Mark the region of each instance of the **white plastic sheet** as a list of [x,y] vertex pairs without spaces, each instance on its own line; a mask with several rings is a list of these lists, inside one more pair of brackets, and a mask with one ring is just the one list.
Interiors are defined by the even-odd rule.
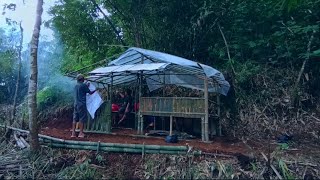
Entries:
[[[207,65],[199,63],[180,57],[165,53],[133,47],[134,48],[130,48],[118,58],[114,60],[109,63],[109,67],[115,66],[140,64],[165,63],[175,65],[176,69],[172,70],[167,70],[171,73],[176,75],[171,76],[170,81],[166,81],[165,84],[174,84],[185,87],[189,88],[202,90],[204,87],[203,80],[194,76],[187,75],[183,76],[182,75],[178,75],[177,68],[181,71],[190,72],[190,74],[197,73],[201,73],[205,74],[208,78],[212,78],[217,81],[219,85],[219,89],[212,87],[209,83],[209,92],[217,92],[227,96],[228,90],[229,92],[230,85],[225,79],[222,73],[215,69]],[[156,89],[162,87],[162,85],[150,79],[162,80],[158,77],[152,76],[152,78],[147,80],[148,86],[151,91]],[[126,77],[122,77],[125,79]]]
[[[102,98],[101,97],[98,92],[94,92],[96,93],[91,94],[93,95],[87,94],[86,99],[86,106],[89,113],[92,119],[94,119],[95,115],[95,113],[99,107],[100,107],[103,102]],[[90,83],[89,87],[90,91],[94,91],[96,88],[95,86]]]

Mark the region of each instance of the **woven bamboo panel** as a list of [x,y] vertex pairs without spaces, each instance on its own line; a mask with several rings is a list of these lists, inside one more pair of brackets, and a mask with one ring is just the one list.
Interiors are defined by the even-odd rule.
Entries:
[[147,115],[154,113],[154,115],[162,115],[166,116],[170,115],[184,117],[189,117],[193,115],[198,116],[202,116],[205,112],[204,103],[204,99],[202,98],[180,97],[142,97],[140,103],[140,110],[142,114],[149,114]]

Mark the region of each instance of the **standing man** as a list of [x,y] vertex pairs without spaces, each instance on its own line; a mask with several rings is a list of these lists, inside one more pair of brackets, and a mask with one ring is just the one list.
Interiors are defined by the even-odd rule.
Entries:
[[87,116],[86,99],[86,94],[89,93],[90,95],[94,93],[97,90],[91,91],[90,91],[89,87],[84,82],[85,79],[83,75],[82,74],[78,74],[76,80],[77,78],[77,84],[74,89],[74,109],[73,116],[72,133],[71,137],[76,137],[75,129],[76,127],[76,123],[79,122],[79,126],[80,130],[78,137],[81,138],[85,137],[84,136],[83,129],[85,124],[87,120]]

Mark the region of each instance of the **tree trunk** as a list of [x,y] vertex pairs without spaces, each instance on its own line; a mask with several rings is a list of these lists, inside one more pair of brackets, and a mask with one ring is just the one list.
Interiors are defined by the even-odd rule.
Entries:
[[237,105],[236,100],[237,97],[236,92],[235,86],[236,84],[236,74],[231,57],[228,44],[224,34],[219,23],[218,22],[218,27],[225,44],[229,61],[231,68],[231,72],[229,71],[231,73],[226,74],[226,79],[230,84],[230,89],[228,93],[228,100],[227,105],[230,109],[231,116],[230,118],[231,120],[230,125],[233,132],[233,136],[235,137],[235,129],[236,124],[239,119],[239,114]]
[[309,40],[307,48],[307,55],[304,61],[303,62],[303,63],[299,72],[298,77],[295,83],[292,93],[292,102],[291,102],[293,107],[297,107],[299,104],[298,88],[299,86],[300,80],[305,68],[305,66],[310,58],[311,45],[314,38],[315,31],[314,30]]
[[13,102],[13,108],[11,118],[10,124],[11,126],[14,121],[16,108],[17,101],[17,97],[20,84],[21,72],[21,68],[22,64],[21,59],[21,55],[23,43],[23,29],[21,25],[21,21],[20,24],[20,42],[18,56],[19,60],[18,67],[18,73],[16,82],[16,86]]
[[30,75],[28,91],[28,104],[29,122],[29,126],[31,138],[31,151],[35,152],[39,149],[38,132],[38,122],[37,115],[38,117],[37,108],[37,81],[38,77],[37,59],[38,47],[40,32],[41,21],[41,17],[43,10],[43,0],[38,0],[36,16],[36,19],[33,32],[31,43],[30,64],[31,62],[30,71]]

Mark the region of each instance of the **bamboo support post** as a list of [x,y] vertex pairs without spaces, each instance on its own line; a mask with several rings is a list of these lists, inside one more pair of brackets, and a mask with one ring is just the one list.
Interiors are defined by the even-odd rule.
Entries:
[[217,92],[217,113],[218,119],[217,117],[218,123],[218,136],[222,136],[222,128],[220,116],[221,111],[220,113],[221,108],[220,110],[221,106],[220,108],[220,96]]
[[172,136],[172,130],[173,126],[172,128],[173,124],[173,116],[170,116],[170,131],[169,135]]
[[97,146],[97,155],[99,153],[100,147],[100,141],[98,141]]
[[204,103],[205,109],[204,126],[204,141],[209,141],[209,131],[208,122],[209,116],[208,107],[209,109],[208,102],[208,79],[209,78],[205,77],[204,84]]
[[[143,114],[142,116],[140,109],[138,115],[139,116],[138,121],[138,134],[143,134]],[[139,75],[139,102],[141,102],[142,92],[142,70]]]
[[201,137],[202,141],[205,141],[204,130],[204,117],[202,117],[201,120]]
[[[111,118],[107,119],[106,128],[106,132],[110,133],[111,132],[112,120],[112,105],[113,97],[112,99],[113,95],[113,73],[111,73],[111,78],[110,93],[110,108],[109,106],[110,110],[109,117]],[[108,108],[107,106],[106,108]]]
[[[137,100],[139,99],[138,96],[138,92],[137,92],[139,88],[139,77],[137,74],[137,77],[135,89],[135,103],[137,104],[139,102],[139,104],[140,105],[141,102],[139,101]],[[138,129],[138,125],[139,113],[141,107],[139,106],[139,108],[140,109],[136,108],[137,111],[138,109],[138,114],[136,110],[135,116],[135,129]]]

